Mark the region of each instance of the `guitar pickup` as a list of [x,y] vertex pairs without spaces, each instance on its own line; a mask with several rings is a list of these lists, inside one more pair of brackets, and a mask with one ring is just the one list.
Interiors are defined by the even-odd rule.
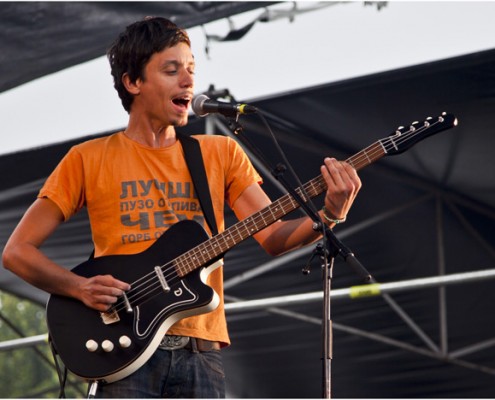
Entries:
[[160,266],[155,266],[155,272],[163,289],[165,293],[169,293],[171,290],[171,289],[167,282],[162,270]]

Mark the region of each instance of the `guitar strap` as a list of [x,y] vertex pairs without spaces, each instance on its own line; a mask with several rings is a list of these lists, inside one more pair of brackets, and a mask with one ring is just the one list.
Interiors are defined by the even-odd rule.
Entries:
[[183,147],[187,165],[192,178],[193,184],[198,196],[199,202],[207,223],[211,231],[213,236],[218,235],[218,230],[212,204],[203,158],[198,140],[197,140],[190,136],[179,133],[177,135]]

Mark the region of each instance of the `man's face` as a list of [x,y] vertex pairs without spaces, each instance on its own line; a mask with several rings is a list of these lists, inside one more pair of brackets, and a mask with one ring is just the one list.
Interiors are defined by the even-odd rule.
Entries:
[[186,125],[188,120],[188,109],[193,97],[194,85],[194,71],[195,67],[194,58],[188,45],[180,42],[178,45],[165,49],[151,57],[144,70],[144,77],[135,82],[140,91],[135,95],[131,111],[146,115],[152,124],[180,126]]

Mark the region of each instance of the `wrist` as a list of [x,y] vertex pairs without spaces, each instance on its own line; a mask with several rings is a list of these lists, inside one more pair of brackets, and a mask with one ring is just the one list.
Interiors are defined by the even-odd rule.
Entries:
[[345,216],[341,218],[336,218],[332,215],[330,213],[326,208],[324,205],[322,208],[323,216],[324,220],[328,222],[329,223],[338,224],[342,223],[346,221],[346,216]]

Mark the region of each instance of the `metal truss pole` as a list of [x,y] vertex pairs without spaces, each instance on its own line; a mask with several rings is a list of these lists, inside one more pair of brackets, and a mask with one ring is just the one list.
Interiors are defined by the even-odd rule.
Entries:
[[[348,298],[353,299],[365,297],[378,296],[383,294],[415,289],[420,289],[448,285],[465,283],[495,278],[495,269],[484,270],[431,277],[400,281],[388,283],[377,283],[362,285],[341,289],[334,289],[331,294],[332,299],[343,299]],[[255,300],[242,301],[225,304],[225,310],[228,312],[235,312],[277,306],[286,306],[292,304],[299,304],[320,301],[323,295],[321,291],[282,296]]]

